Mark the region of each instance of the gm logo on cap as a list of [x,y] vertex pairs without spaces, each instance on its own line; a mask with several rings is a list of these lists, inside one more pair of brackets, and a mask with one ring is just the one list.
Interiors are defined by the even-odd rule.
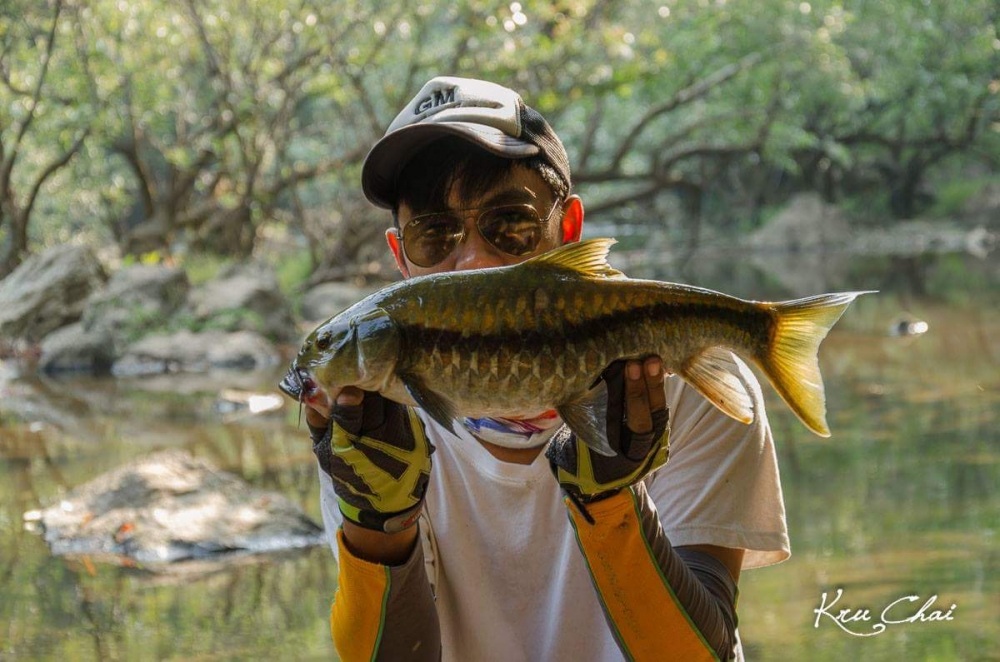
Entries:
[[455,103],[457,87],[451,87],[443,90],[437,90],[431,95],[418,99],[413,111],[415,116],[425,113],[445,104]]

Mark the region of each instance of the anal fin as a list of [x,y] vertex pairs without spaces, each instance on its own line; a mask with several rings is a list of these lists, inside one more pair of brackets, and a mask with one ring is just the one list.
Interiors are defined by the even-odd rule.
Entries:
[[720,347],[713,347],[707,349],[688,361],[679,372],[680,376],[720,410],[735,420],[748,424],[754,420],[753,401],[745,385],[738,375],[734,373],[735,365],[730,351]]

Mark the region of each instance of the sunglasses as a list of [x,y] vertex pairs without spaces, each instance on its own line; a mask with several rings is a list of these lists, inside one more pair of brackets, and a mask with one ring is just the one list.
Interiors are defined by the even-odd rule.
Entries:
[[483,210],[479,208],[457,211],[439,212],[419,215],[410,220],[402,230],[397,230],[405,255],[410,262],[421,267],[432,267],[445,260],[466,237],[465,218],[478,211],[476,226],[481,237],[496,249],[507,255],[518,257],[528,255],[535,251],[543,238],[545,229],[554,213],[561,205],[558,199],[543,219],[534,207],[528,204],[504,205]]

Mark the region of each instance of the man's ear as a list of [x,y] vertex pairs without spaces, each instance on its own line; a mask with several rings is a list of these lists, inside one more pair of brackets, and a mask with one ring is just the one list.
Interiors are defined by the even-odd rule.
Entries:
[[584,211],[582,201],[579,196],[571,195],[566,200],[563,206],[563,214],[561,224],[561,230],[562,234],[561,239],[563,244],[577,242],[581,238],[584,215]]
[[387,229],[385,233],[386,240],[390,250],[393,255],[397,268],[405,279],[410,277],[410,275],[400,241],[399,230],[394,227]]

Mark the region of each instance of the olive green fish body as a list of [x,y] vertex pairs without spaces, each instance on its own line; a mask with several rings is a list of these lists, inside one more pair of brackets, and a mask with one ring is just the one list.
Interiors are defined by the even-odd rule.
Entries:
[[[456,295],[444,297],[438,305],[407,305],[415,291],[400,292],[401,303],[383,302],[383,308],[397,321],[405,349],[397,368],[400,373],[417,375],[451,396],[459,411],[492,416],[526,414],[525,403],[534,401],[539,413],[587,392],[607,365],[617,359],[659,355],[669,370],[680,366],[687,357],[721,341],[746,353],[751,344],[765,345],[771,319],[769,314],[736,299],[657,282],[630,280],[612,280],[564,282],[551,277],[551,270],[537,269],[491,274],[476,273],[475,277],[449,283]],[[427,302],[431,297],[419,296],[414,299]],[[711,296],[720,300],[710,306]]]
[[515,266],[415,277],[376,293],[320,326],[305,343],[295,366],[309,371],[324,388],[356,385],[423,408],[446,426],[457,416],[529,417],[554,408],[589,445],[607,453],[599,375],[614,360],[659,355],[666,369],[681,376],[724,412],[746,423],[753,419],[752,402],[745,385],[724,366],[730,351],[759,366],[805,424],[816,433],[826,436],[825,401],[816,355],[820,341],[858,293],[833,294],[782,303],[751,302],[700,288],[655,281],[629,279],[606,264],[606,254],[613,240],[596,239],[565,246]]

